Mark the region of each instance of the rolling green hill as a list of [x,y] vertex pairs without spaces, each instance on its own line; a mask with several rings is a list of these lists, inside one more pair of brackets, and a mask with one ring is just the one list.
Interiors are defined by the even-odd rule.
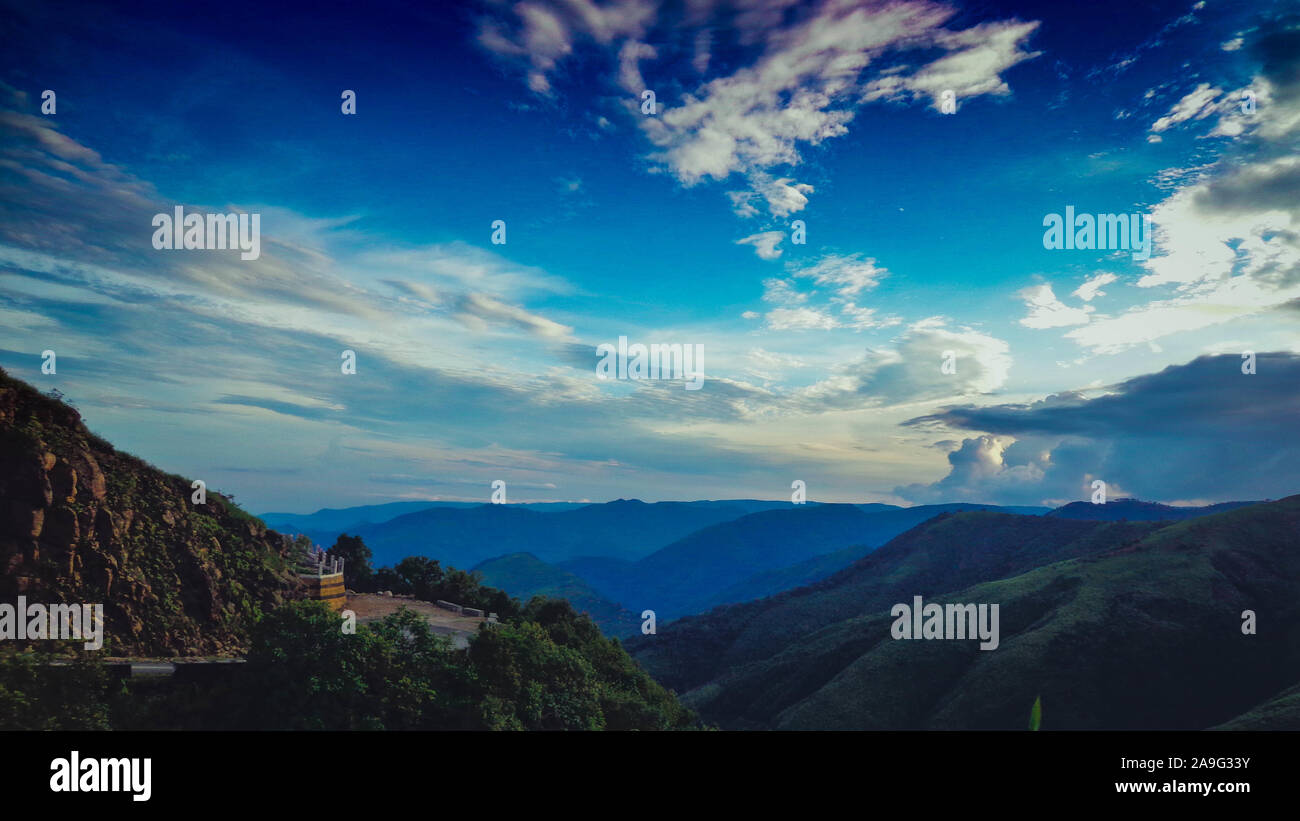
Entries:
[[628,649],[669,686],[684,692],[724,673],[730,667],[761,660],[781,651],[788,644],[838,621],[880,610],[916,594],[928,596],[1030,569],[1043,561],[1080,555],[1105,546],[1133,541],[1159,526],[1148,524],[1106,524],[985,512],[942,514],[892,540],[888,544],[822,582],[764,599],[720,608],[661,627],[657,636],[630,640]]
[[[660,681],[685,692],[684,701],[724,727],[793,729],[1024,728],[1033,699],[1042,696],[1045,729],[1205,728],[1232,721],[1259,721],[1293,708],[1283,691],[1300,677],[1300,496],[1176,523],[1104,523],[983,513],[948,515],[922,525],[821,584],[662,626],[657,636],[634,636],[627,647]],[[890,638],[890,607],[917,594],[934,601],[999,603],[1001,646],[990,652],[964,641],[896,641]],[[1241,611],[1254,609],[1261,625],[1258,636],[1241,634]]]
[[1105,504],[1080,501],[1074,502],[1052,510],[1045,516],[1098,521],[1175,521],[1222,512],[1258,503],[1251,501],[1227,502],[1205,506],[1174,506],[1128,498],[1109,499]]

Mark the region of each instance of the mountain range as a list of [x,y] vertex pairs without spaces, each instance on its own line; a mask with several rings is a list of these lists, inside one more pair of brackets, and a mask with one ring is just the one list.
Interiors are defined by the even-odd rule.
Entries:
[[[931,505],[906,508],[882,504],[792,504],[788,501],[732,500],[651,503],[622,499],[576,507],[407,502],[304,514],[266,514],[267,521],[291,533],[301,533],[328,547],[343,531],[360,536],[372,550],[374,565],[392,564],[409,555],[422,555],[480,571],[486,583],[522,598],[572,584],[568,573],[584,583],[584,601],[600,601],[599,612],[651,609],[664,619],[766,594],[823,578],[912,526],[944,511],[992,509],[1038,514],[1050,509],[1033,507],[1004,508],[972,504]],[[542,576],[531,562],[527,573],[515,573],[517,562],[494,563],[490,560],[526,553],[535,561],[555,567]]]
[[1171,521],[1240,507],[1250,502],[1233,502],[1204,507],[1177,507],[1129,499],[1114,499],[1103,505],[1077,501],[1055,509],[954,503],[905,508],[882,504],[792,504],[784,501],[734,500],[647,503],[622,499],[607,503],[565,507],[565,503],[521,505],[415,502],[322,511],[310,515],[268,514],[270,520],[295,532],[317,533],[328,544],[343,521],[374,550],[376,564],[390,564],[415,553],[474,568],[486,583],[523,599],[562,592],[613,636],[633,635],[638,621],[627,614],[652,610],[661,621],[704,612],[716,606],[751,600],[822,580],[913,527],[944,513],[981,510],[1089,521]]
[[510,504],[484,504],[471,507],[436,506],[398,515],[385,521],[355,525],[347,529],[319,528],[314,520],[289,532],[301,533],[328,547],[341,531],[360,536],[372,550],[375,564],[392,564],[409,555],[422,555],[458,566],[471,567],[488,559],[525,551],[544,561],[556,562],[590,554],[635,560],[705,526],[741,517],[749,511],[746,505],[723,502],[648,502],[621,500],[544,513],[526,506]]

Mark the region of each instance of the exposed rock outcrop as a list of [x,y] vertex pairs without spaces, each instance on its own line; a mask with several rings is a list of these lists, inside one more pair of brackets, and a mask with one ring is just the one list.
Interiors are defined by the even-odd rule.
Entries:
[[103,603],[107,648],[116,655],[199,655],[235,653],[243,649],[248,627],[260,611],[298,593],[298,580],[291,570],[291,542],[213,491],[204,505],[192,504],[190,480],[163,472],[134,457],[121,452],[87,430],[75,409],[0,371],[0,602],[13,602],[20,593],[32,602]]

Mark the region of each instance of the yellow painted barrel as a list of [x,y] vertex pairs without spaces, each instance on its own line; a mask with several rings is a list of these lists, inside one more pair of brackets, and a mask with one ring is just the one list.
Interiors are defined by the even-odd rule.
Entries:
[[335,611],[341,611],[346,601],[346,592],[343,573],[327,575],[303,574],[301,577],[306,588],[306,598],[324,601]]

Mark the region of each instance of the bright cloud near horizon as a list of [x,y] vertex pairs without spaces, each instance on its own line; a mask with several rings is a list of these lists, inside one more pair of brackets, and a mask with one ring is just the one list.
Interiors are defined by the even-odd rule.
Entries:
[[[3,0],[7,46],[0,54],[0,368],[43,389],[60,388],[96,433],[168,470],[206,481],[256,512],[313,510],[403,499],[489,500],[493,480],[505,480],[510,501],[786,498],[798,478],[816,501],[1059,503],[1088,498],[1098,477],[1116,492],[1172,503],[1277,497],[1300,491],[1300,335],[1300,15],[1283,3],[1174,2],[1097,4],[885,2],[494,0],[423,11],[388,3],[303,14],[271,8],[233,29],[214,28],[203,11],[159,3],[126,12]],[[260,214],[261,252],[155,250],[152,218],[181,206],[189,213]],[[596,378],[597,345],[629,342],[703,346],[704,385]],[[1044,218],[1070,208],[1081,214],[1149,214],[1155,230],[1148,260],[1121,249],[1045,249]],[[41,351],[57,351],[58,374],[41,374]],[[342,91],[356,92],[356,114],[341,113]],[[341,373],[342,351],[356,352],[356,374]],[[44,90],[56,92],[56,112],[42,113]],[[505,222],[505,244],[492,243],[495,221]]]

